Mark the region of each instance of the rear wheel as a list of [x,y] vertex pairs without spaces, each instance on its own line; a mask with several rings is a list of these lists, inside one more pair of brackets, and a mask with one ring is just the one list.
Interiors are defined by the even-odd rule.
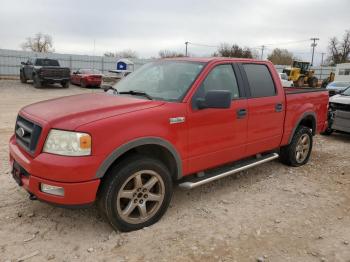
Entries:
[[168,170],[159,160],[150,158],[143,156],[134,156],[123,161],[114,167],[106,174],[107,178],[103,183],[99,195],[99,204],[113,228],[122,231],[130,231],[140,229],[151,225],[157,222],[163,215],[166,211],[170,202],[172,194],[172,183],[170,174]]
[[312,149],[313,138],[311,130],[307,127],[303,126],[299,126],[294,135],[290,144],[286,146],[281,148],[280,153],[280,158],[281,162],[287,165],[292,166],[300,166],[305,164],[308,162]]
[[24,75],[23,71],[20,71],[20,79],[21,83],[26,83],[27,81],[27,80]]
[[34,75],[33,80],[33,84],[35,88],[40,88],[42,87],[42,83],[40,79],[37,75]]

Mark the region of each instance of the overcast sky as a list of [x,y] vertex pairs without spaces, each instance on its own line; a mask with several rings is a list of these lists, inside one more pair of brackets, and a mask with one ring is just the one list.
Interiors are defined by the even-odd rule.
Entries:
[[[320,60],[320,52],[326,52],[329,38],[333,36],[342,37],[346,29],[350,29],[350,0],[321,1],[311,0],[276,1],[268,0],[178,0],[174,1],[158,0],[137,1],[127,0],[102,0],[98,1],[82,0],[0,0],[0,48],[13,49],[18,49],[26,37],[31,36],[38,32],[49,33],[53,38],[55,51],[60,53],[91,54],[101,55],[106,51],[120,51],[126,49],[131,49],[136,51],[140,57],[146,57],[157,56],[160,49],[167,49],[184,52],[185,41],[213,46],[223,42],[233,43],[254,48],[258,51],[261,45],[267,45],[266,55],[275,47],[287,48],[298,56],[305,58],[310,57],[311,51],[309,37],[320,37],[316,51],[316,60]],[[196,55],[209,55],[216,50],[212,47],[189,45],[189,53]],[[94,39],[96,44],[94,53]]]

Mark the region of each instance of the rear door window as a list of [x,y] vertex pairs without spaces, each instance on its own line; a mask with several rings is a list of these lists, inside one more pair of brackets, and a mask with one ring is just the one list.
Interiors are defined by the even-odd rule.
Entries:
[[251,95],[253,98],[264,97],[274,96],[276,95],[276,91],[274,83],[269,70],[266,65],[258,64],[243,64],[244,69],[247,76],[248,81],[250,89]]

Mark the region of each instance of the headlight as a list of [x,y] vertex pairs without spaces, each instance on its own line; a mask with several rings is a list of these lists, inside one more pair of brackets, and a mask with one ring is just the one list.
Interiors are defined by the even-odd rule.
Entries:
[[91,138],[90,134],[75,132],[52,129],[49,133],[44,146],[43,152],[61,155],[72,156],[85,156],[91,154]]

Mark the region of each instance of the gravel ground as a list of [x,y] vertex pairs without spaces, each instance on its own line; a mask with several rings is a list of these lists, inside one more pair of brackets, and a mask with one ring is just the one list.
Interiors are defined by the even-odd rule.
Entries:
[[115,232],[101,217],[95,208],[72,210],[55,207],[36,201],[30,201],[26,192],[17,186],[9,175],[8,156],[8,141],[12,133],[17,112],[22,106],[41,100],[72,94],[102,91],[72,86],[68,89],[53,87],[45,89],[36,89],[30,84],[21,84],[17,81],[9,80],[0,80],[0,160],[0,261],[17,261],[21,258],[31,261],[223,261],[350,261],[350,179],[349,148],[350,136],[338,134],[328,137],[316,136],[314,143],[314,149],[309,164],[299,168],[286,167],[277,161],[271,162],[242,173],[212,183],[190,191],[184,191],[176,188],[169,210],[157,224],[139,231],[128,233]]

